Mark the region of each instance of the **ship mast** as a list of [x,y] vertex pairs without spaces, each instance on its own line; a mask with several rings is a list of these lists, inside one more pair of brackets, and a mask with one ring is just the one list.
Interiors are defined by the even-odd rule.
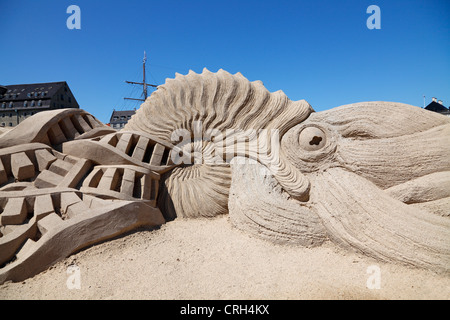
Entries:
[[146,74],[146,68],[145,66],[147,58],[146,56],[146,52],[144,50],[143,67],[143,92],[144,100],[146,99],[148,95],[147,94]]
[[145,101],[148,96],[148,92],[147,88],[148,86],[152,87],[157,88],[157,85],[153,84],[150,84],[146,83],[146,64],[147,58],[146,53],[144,50],[143,67],[143,81],[141,82],[125,81],[126,83],[133,84],[142,85],[143,87],[143,92],[142,94],[143,98],[132,98],[126,97],[123,99],[127,100],[130,100]]

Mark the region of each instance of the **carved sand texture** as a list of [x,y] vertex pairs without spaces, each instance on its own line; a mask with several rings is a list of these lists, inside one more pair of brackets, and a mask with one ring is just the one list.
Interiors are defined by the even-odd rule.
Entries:
[[62,149],[63,153],[83,158],[88,158],[97,164],[106,165],[115,165],[119,164],[128,165],[136,165],[159,173],[163,173],[175,167],[172,161],[171,153],[173,145],[148,134],[140,132],[122,131],[104,135],[104,136],[67,142],[63,144]]
[[56,110],[39,112],[32,117],[26,119],[17,126],[2,135],[0,141],[0,148],[8,147],[26,143],[37,142],[49,145],[59,149],[63,142],[79,139],[84,139],[102,135],[115,131],[102,123],[93,116],[81,109],[60,109]]
[[[180,147],[188,160],[195,158],[190,152],[204,153],[211,148],[216,156],[221,150],[214,143],[208,130],[217,129],[234,148],[223,153],[223,157],[242,156],[256,160],[268,169],[275,179],[271,182],[262,179],[251,169],[234,166],[228,207],[233,223],[240,228],[272,241],[308,245],[320,243],[326,237],[339,244],[381,259],[401,262],[438,270],[446,270],[449,236],[447,222],[429,211],[439,212],[445,205],[448,176],[444,173],[450,169],[450,121],[445,117],[405,104],[385,102],[366,102],[339,107],[325,112],[311,113],[312,109],[303,102],[298,103],[307,106],[296,110],[290,105],[296,105],[279,92],[272,94],[266,91],[260,82],[249,82],[239,74],[231,75],[221,70],[215,75],[206,70],[200,75],[191,72],[186,76],[178,75],[155,92],[132,119],[126,129],[148,132],[172,142],[175,129],[187,129],[190,138],[200,135],[200,139]],[[202,177],[181,173],[191,167],[183,166],[166,175],[161,203],[167,216],[207,216],[225,212],[226,181],[230,179],[226,173],[220,176],[222,180],[206,179],[208,172],[195,169]],[[281,141],[281,148],[273,148],[272,141],[275,137],[257,133],[247,135],[247,141],[240,134],[251,129],[277,129],[276,141]],[[249,146],[255,140],[270,147],[267,156],[252,152]],[[410,203],[412,198],[416,202],[434,202],[434,209],[413,207],[399,201]],[[275,181],[282,193],[268,192]],[[373,201],[379,195],[384,202],[377,207]],[[220,192],[212,187],[217,185],[225,186]],[[196,194],[208,194],[204,201]],[[428,237],[426,232],[433,232],[437,237]],[[382,229],[386,222],[391,229]],[[210,198],[221,199],[213,203]],[[316,186],[310,184],[312,178]]]
[[167,220],[172,220],[178,217],[210,217],[228,213],[228,198],[231,181],[231,173],[229,165],[203,165],[178,167],[165,176],[161,186],[161,194],[159,200],[159,206],[164,215]]
[[311,176],[312,182],[311,202],[327,229],[329,237],[336,243],[346,248],[359,251],[369,256],[385,261],[393,261],[443,272],[449,272],[450,258],[450,221],[446,218],[431,214],[400,202],[392,198],[376,186],[365,179],[355,174],[339,168],[334,168]]
[[37,222],[37,228],[40,234],[40,238],[36,240],[29,238],[16,254],[15,260],[4,267],[0,273],[0,284],[7,280],[21,281],[42,271],[70,254],[90,245],[113,237],[143,225],[159,225],[165,222],[158,209],[148,206],[144,203],[124,201],[100,205],[99,201],[96,208],[90,209],[81,201],[86,208],[71,219],[64,220],[55,213],[51,213]]
[[[186,144],[182,150],[190,160],[194,151],[201,152],[208,148],[221,160],[225,160],[230,154],[256,159],[272,170],[277,179],[292,196],[302,200],[306,199],[309,188],[309,183],[302,173],[285,160],[283,154],[272,148],[272,139],[276,139],[277,146],[281,136],[293,126],[305,120],[313,110],[305,100],[292,101],[281,91],[270,93],[263,85],[261,81],[250,82],[239,73],[233,75],[223,70],[213,73],[205,69],[201,75],[191,71],[187,76],[177,74],[175,79],[169,79],[151,95],[123,129],[141,131],[156,136],[171,144],[180,137],[177,133],[187,132],[191,143]],[[255,134],[249,139],[256,140],[265,147],[248,152],[245,131],[250,131]],[[215,145],[216,140],[229,146],[227,150],[223,151],[223,145]],[[194,138],[200,136],[200,143],[195,145]],[[211,215],[205,209],[201,215]],[[221,139],[210,139],[212,138],[220,135]],[[275,137],[270,133],[276,132]],[[184,207],[185,212],[190,210]]]
[[363,139],[375,138],[376,139],[403,136],[425,131],[432,128],[449,123],[449,119],[439,114],[406,104],[394,102],[376,101],[368,101],[346,105],[313,114],[311,119],[317,122],[324,122],[329,124],[334,127],[336,131],[340,132],[341,136],[346,138]]
[[[118,235],[141,226],[156,226],[166,222],[157,206],[160,174],[148,168],[149,164],[143,163],[140,155],[149,157],[150,166],[161,171],[168,171],[167,159],[163,159],[167,148],[138,134],[122,134],[112,133],[117,141],[113,152],[120,159],[135,154],[135,161],[131,163],[102,166],[96,161],[109,155],[100,148],[83,149],[85,139],[99,139],[104,135],[111,136],[111,129],[98,122],[94,117],[82,110],[70,110],[44,113],[34,121],[25,121],[9,132],[18,134],[0,137],[0,145],[18,144],[0,149],[0,283],[9,280],[20,281],[34,275],[74,252],[92,244]],[[64,144],[71,143],[78,146],[71,155],[57,151],[52,148],[65,149]],[[137,150],[144,145],[143,140],[149,144],[142,150]],[[39,141],[43,143],[27,143],[31,141]]]
[[[282,151],[286,152],[287,158],[309,177],[312,186],[309,205],[318,214],[327,230],[328,236],[337,244],[357,250],[382,260],[395,261],[445,272],[449,272],[450,232],[449,220],[441,217],[449,207],[448,193],[450,162],[450,119],[416,107],[396,103],[380,102],[363,102],[313,114],[305,121],[292,129],[282,138]],[[421,203],[414,206],[408,203]]]
[[124,129],[118,132],[106,126],[84,110],[72,109],[41,112],[24,121],[13,129],[0,131],[0,283],[10,280],[19,281],[33,275],[82,248],[141,226],[157,226],[176,218],[212,217],[229,213],[232,225],[251,234],[276,243],[315,247],[329,240],[340,246],[383,261],[405,264],[445,273],[450,273],[450,118],[415,107],[393,102],[362,102],[316,113],[306,101],[290,101],[282,91],[270,93],[260,81],[250,82],[239,73],[233,75],[223,70],[213,73],[205,69],[202,74],[177,75],[158,88],[142,105]]
[[408,181],[385,190],[388,195],[403,202],[408,204],[417,203],[423,203],[450,197],[450,171],[446,171],[442,172],[437,172],[414,179]]
[[281,187],[267,168],[256,162],[243,158],[237,158],[232,163],[232,181],[229,201],[230,219],[235,227],[270,241],[281,244],[290,244],[311,247],[320,245],[327,239],[326,230],[317,214],[302,202],[292,199]]

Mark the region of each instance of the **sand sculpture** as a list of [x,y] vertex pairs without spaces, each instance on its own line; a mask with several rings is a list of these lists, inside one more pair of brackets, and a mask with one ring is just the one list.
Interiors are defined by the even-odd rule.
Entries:
[[0,283],[10,280],[20,281],[44,270],[54,263],[83,248],[142,226],[158,226],[177,217],[194,218],[229,214],[230,220],[237,228],[273,242],[313,247],[329,241],[383,261],[396,262],[448,273],[450,262],[450,119],[417,107],[392,102],[369,102],[352,104],[316,113],[306,101],[290,101],[282,91],[269,93],[260,81],[250,82],[239,73],[234,75],[221,70],[213,74],[206,69],[200,74],[177,75],[158,88],[144,103],[122,131],[114,131],[85,111],[71,109],[37,113],[13,129],[0,131]]

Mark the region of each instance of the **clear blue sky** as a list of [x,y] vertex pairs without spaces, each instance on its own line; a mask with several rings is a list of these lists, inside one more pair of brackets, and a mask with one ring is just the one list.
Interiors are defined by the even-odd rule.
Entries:
[[[396,101],[423,107],[423,94],[430,103],[432,95],[444,101],[445,106],[450,106],[450,0],[424,0],[346,0],[285,1],[221,0],[100,1],[90,0],[0,0],[0,31],[2,35],[0,46],[0,85],[66,80],[82,108],[98,117],[102,122],[108,122],[113,108],[117,110],[130,109],[140,105],[122,100],[126,96],[138,97],[141,88],[127,84],[123,80],[138,81],[142,80],[142,64],[143,50],[148,51],[147,76],[149,82],[161,84],[177,72],[185,74],[190,70],[201,72],[205,67],[214,72],[221,68],[233,73],[240,72],[250,80],[261,80],[270,91],[283,90],[291,100],[306,99],[317,112],[348,103],[373,100]],[[81,8],[81,30],[70,30],[66,27],[67,7],[73,3]],[[366,27],[367,7],[374,4],[381,8],[381,30],[370,30]]]

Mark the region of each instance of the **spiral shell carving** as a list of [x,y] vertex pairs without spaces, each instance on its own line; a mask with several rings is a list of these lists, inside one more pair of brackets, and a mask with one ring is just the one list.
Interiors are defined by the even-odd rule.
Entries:
[[[180,131],[190,139],[178,144],[183,161],[181,166],[165,175],[161,197],[164,203],[160,206],[166,209],[165,216],[210,216],[227,212],[228,191],[231,179],[229,161],[235,156],[242,156],[254,159],[266,166],[284,189],[293,197],[299,200],[307,200],[310,186],[307,178],[285,158],[283,151],[279,147],[281,139],[287,131],[307,118],[314,111],[305,100],[291,101],[282,91],[270,92],[266,89],[261,81],[250,82],[239,73],[233,75],[221,69],[216,74],[204,69],[201,75],[191,71],[186,75],[176,74],[175,79],[168,79],[141,106],[123,130],[139,131],[157,136],[162,140],[177,145]],[[202,154],[193,165],[191,161],[196,153]],[[182,172],[189,169],[189,175]],[[173,203],[167,206],[167,201]]]

